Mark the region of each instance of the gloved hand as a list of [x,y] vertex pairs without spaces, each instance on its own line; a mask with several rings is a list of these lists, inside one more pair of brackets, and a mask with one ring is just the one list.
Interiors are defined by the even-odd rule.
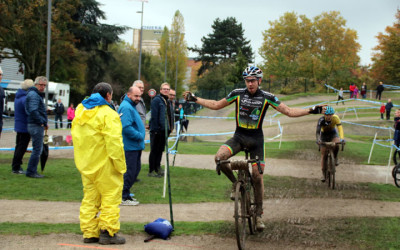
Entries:
[[320,139],[319,141],[318,139],[316,142],[317,145],[320,145],[321,143]]
[[344,144],[346,143],[345,139],[341,139],[340,142]]
[[197,97],[192,93],[189,91],[185,91],[183,95],[186,101],[190,101],[195,102],[197,101]]
[[321,114],[323,109],[323,106],[321,105],[315,105],[317,106],[312,106],[314,107],[309,108],[309,114]]

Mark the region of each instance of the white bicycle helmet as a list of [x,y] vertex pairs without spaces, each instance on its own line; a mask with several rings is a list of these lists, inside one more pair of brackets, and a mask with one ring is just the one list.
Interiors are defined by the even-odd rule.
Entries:
[[244,79],[249,76],[254,76],[258,78],[262,78],[263,76],[263,72],[258,67],[254,66],[249,66],[251,67],[248,67],[244,70],[242,75]]

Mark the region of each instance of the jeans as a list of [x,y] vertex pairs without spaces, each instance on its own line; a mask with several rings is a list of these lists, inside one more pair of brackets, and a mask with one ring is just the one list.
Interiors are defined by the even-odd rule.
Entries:
[[137,179],[137,177],[141,169],[141,155],[142,151],[140,150],[136,150],[138,151],[125,151],[125,155],[126,161],[127,170],[125,174],[124,175],[124,182],[122,194],[122,199],[125,200],[130,198],[130,189],[134,183]]
[[60,120],[60,128],[63,128],[62,118],[62,114],[56,114],[55,117],[55,128],[58,129],[58,125],[57,121]]
[[31,176],[37,173],[37,167],[43,147],[44,129],[44,127],[36,124],[28,124],[28,131],[31,137],[32,141],[32,146],[33,148],[31,156],[29,160],[29,161],[26,174],[27,176]]
[[16,144],[14,152],[14,155],[12,163],[12,170],[14,171],[18,171],[21,169],[22,161],[24,155],[26,151],[31,138],[30,134],[28,133],[21,132],[17,132],[16,140]]

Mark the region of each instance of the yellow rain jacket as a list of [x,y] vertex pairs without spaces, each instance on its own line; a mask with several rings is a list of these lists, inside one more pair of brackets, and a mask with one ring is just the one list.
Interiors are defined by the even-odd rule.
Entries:
[[107,230],[112,237],[120,229],[119,216],[120,211],[119,206],[122,199],[123,175],[126,171],[126,167],[122,136],[122,126],[118,113],[110,107],[103,97],[97,93],[92,95],[80,104],[79,104],[76,110],[76,115],[72,123],[72,128],[71,132],[74,146],[74,158],[76,166],[81,174],[82,179],[84,196],[80,208],[80,225],[84,238],[99,237],[100,230]]

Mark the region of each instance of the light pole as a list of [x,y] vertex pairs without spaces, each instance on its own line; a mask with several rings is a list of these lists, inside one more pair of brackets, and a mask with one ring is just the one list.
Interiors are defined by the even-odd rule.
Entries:
[[137,13],[141,13],[141,26],[140,33],[139,50],[139,59],[138,76],[139,81],[141,77],[141,67],[142,51],[142,40],[143,24],[143,19],[144,5],[144,1],[142,1],[142,9],[141,11],[137,11]]
[[[52,5],[52,1],[50,0],[48,2],[48,8],[47,35],[47,39],[46,58],[46,77],[48,81],[50,81],[50,77],[49,79],[50,73],[50,55],[51,37],[51,24],[52,8],[51,10]],[[47,110],[48,104],[48,86],[49,84],[46,85],[45,94],[45,104]]]

